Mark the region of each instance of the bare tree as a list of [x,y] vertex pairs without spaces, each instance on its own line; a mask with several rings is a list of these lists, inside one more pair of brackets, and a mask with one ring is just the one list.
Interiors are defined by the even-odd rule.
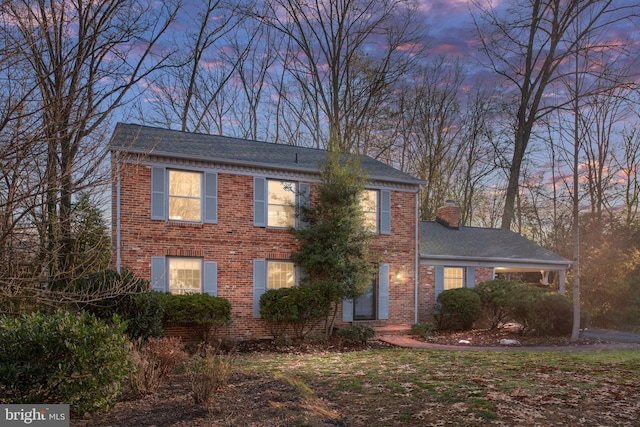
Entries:
[[624,202],[624,225],[629,226],[638,220],[638,211],[640,207],[640,132],[637,127],[624,129],[622,136],[623,144],[623,149],[619,155],[615,156],[616,162],[623,176],[624,180],[623,184],[624,188],[623,192]]
[[[497,10],[493,2],[486,0],[471,0],[475,11],[474,19],[487,64],[494,72],[512,86],[514,98],[518,104],[514,122],[513,149],[509,169],[508,182],[501,228],[510,228],[514,215],[515,200],[518,193],[521,167],[530,141],[533,129],[539,119],[568,101],[544,96],[569,72],[563,65],[581,43],[614,23],[634,15],[637,11],[638,5],[630,3],[624,4],[610,0],[513,0],[501,11]],[[599,45],[591,48],[599,49],[603,46]]]
[[[231,111],[232,95],[226,91],[228,83],[235,73],[237,64],[246,53],[249,47],[239,51],[235,58],[223,53],[223,49],[229,49],[235,38],[234,30],[242,20],[235,4],[221,0],[206,0],[182,9],[176,22],[184,28],[184,32],[175,32],[174,48],[176,52],[170,60],[170,67],[163,68],[161,73],[157,73],[148,83],[155,94],[151,101],[138,106],[140,119],[144,122],[152,124],[156,123],[168,128],[178,127],[181,131],[202,132],[221,135],[224,131],[224,121]],[[250,40],[246,46],[251,46]]]
[[[6,73],[17,85],[29,101],[20,103],[20,110],[7,115],[9,122],[2,131],[12,129],[3,135],[9,138],[3,145],[14,151],[7,158],[12,167],[2,171],[2,180],[15,190],[3,213],[13,218],[13,232],[18,228],[16,219],[20,221],[21,237],[36,246],[21,252],[34,262],[29,272],[50,285],[67,283],[77,276],[74,261],[74,203],[78,193],[107,183],[103,161],[105,154],[106,126],[115,110],[127,101],[127,96],[136,85],[151,72],[164,64],[165,57],[154,50],[159,39],[175,16],[177,6],[161,6],[142,0],[100,0],[89,3],[68,1],[18,0],[0,3],[0,14],[4,20],[0,36],[7,46],[2,59],[13,64]],[[23,200],[29,203],[16,204],[16,191],[21,192]]]
[[494,95],[484,89],[479,85],[474,85],[467,95],[464,111],[461,117],[461,130],[459,138],[461,146],[455,167],[455,173],[453,181],[454,193],[454,198],[459,201],[461,209],[461,224],[469,224],[473,222],[475,212],[474,207],[477,203],[483,187],[487,186],[497,166],[496,161],[498,153],[502,150],[499,146],[496,129],[491,123],[496,120]]
[[400,130],[403,139],[401,144],[407,171],[426,181],[422,191],[421,214],[422,219],[434,219],[436,210],[447,198],[451,197],[452,181],[456,163],[461,160],[463,148],[459,139],[461,128],[459,119],[461,114],[459,96],[463,78],[461,66],[457,65],[450,67],[445,58],[440,57],[430,65],[423,68],[420,73],[414,74],[413,79],[404,86],[399,101],[398,115],[401,119],[400,123],[404,128]]
[[628,94],[628,87],[614,87],[608,90],[586,98],[582,107],[581,122],[583,139],[582,143],[585,157],[586,175],[585,185],[590,202],[591,218],[595,223],[602,225],[605,213],[609,216],[613,214],[613,209],[618,202],[616,187],[620,172],[614,158],[614,154],[622,149],[616,127],[620,125],[628,114],[626,98]]
[[289,84],[298,84],[297,100],[289,99],[293,106],[293,110],[313,112],[317,105],[321,114],[320,122],[312,121],[308,124],[321,127],[308,131],[322,147],[330,141],[336,142],[342,151],[363,152],[367,150],[370,133],[369,121],[384,98],[386,93],[416,59],[423,47],[421,28],[416,21],[416,5],[405,1],[348,0],[344,1],[331,0],[323,3],[311,3],[300,0],[270,0],[264,13],[251,10],[247,12],[260,21],[282,33],[289,41],[288,57],[284,61],[291,79]]

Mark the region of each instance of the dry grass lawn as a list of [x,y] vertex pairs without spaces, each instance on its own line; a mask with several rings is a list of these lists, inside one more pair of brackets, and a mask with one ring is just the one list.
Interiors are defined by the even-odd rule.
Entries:
[[194,405],[189,395],[188,383],[183,375],[174,375],[156,394],[134,401],[121,402],[107,414],[84,420],[74,420],[71,425],[150,426],[354,426],[376,427],[381,426],[629,426],[637,425],[640,413],[640,350],[619,350],[572,353],[426,351],[402,349],[378,349],[341,353],[333,352],[308,354],[248,353],[234,356],[234,371],[227,386],[219,391],[209,407]]

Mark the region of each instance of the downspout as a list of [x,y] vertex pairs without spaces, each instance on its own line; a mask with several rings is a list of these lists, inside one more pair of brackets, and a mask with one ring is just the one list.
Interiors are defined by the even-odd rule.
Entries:
[[418,187],[418,191],[416,192],[415,205],[415,257],[414,290],[414,323],[418,323],[418,314],[419,304],[418,300],[419,294],[419,203],[421,191],[421,187]]
[[121,205],[121,186],[120,167],[120,163],[118,159],[116,154],[113,155],[116,157],[116,266],[116,270],[119,274],[121,271]]

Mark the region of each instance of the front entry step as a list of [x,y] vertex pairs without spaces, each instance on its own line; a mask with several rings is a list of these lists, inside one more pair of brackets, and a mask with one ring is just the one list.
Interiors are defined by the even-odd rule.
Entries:
[[392,325],[378,326],[374,327],[375,332],[376,336],[380,336],[391,335],[393,336],[398,335],[411,335],[411,324],[398,324],[396,325]]

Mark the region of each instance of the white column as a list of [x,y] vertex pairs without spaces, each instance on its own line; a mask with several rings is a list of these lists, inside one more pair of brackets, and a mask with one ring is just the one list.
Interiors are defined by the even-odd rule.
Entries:
[[559,279],[558,277],[559,287],[559,292],[561,295],[565,295],[565,287],[566,273],[566,269],[563,269],[558,271]]

